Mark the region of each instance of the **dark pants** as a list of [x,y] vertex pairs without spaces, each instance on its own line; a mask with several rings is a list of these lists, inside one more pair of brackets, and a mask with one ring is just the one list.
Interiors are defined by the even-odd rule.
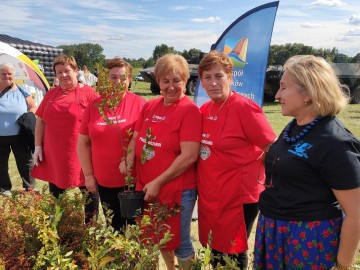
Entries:
[[30,177],[30,174],[33,167],[33,163],[31,153],[25,141],[24,142],[18,134],[14,136],[0,136],[0,189],[5,190],[11,190],[12,186],[11,181],[8,170],[9,168],[9,159],[10,153],[12,150],[16,162],[17,168],[22,179],[23,184],[23,188],[27,189],[35,187],[35,178]]
[[[86,192],[86,188],[84,185],[83,187],[79,187],[80,191],[84,194],[87,194],[87,197],[85,199],[85,223],[86,223],[90,222],[92,218],[98,214],[99,210],[99,199],[98,195],[91,193]],[[62,189],[51,183],[49,183],[49,189],[50,193],[52,193],[54,197],[59,198],[59,195],[64,193],[66,189]]]
[[[257,216],[259,211],[258,207],[258,203],[254,203],[250,204],[245,204],[243,205],[244,213],[244,217],[246,228],[247,233],[247,237],[249,237],[255,220]],[[248,264],[248,260],[247,253],[246,250],[244,253],[234,254],[228,256],[233,260],[237,262],[237,267],[238,267],[243,270],[247,269]],[[215,268],[218,263],[219,263],[224,266],[225,262],[223,258],[223,253],[216,250],[212,250],[212,254],[215,256],[211,262],[212,266]]]
[[118,193],[124,190],[124,187],[110,188],[98,185],[98,189],[101,201],[101,202],[105,215],[106,215],[107,208],[108,209],[112,211],[111,215],[113,215],[111,222],[111,226],[116,230],[120,231],[126,227],[126,225],[131,224],[135,224],[134,220],[132,218],[131,220],[123,218],[121,215],[119,199],[118,198]]
[[246,226],[247,236],[249,239],[249,237],[251,233],[254,222],[259,212],[258,203],[253,203],[249,204],[243,204],[244,214],[245,224]]

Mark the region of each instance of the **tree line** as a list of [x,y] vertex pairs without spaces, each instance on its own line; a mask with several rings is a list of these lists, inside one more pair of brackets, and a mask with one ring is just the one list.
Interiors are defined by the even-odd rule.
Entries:
[[[334,62],[344,62],[353,63],[360,62],[360,53],[353,57],[338,53],[338,49],[334,47],[330,49],[316,49],[311,46],[309,46],[299,43],[290,43],[282,45],[271,45],[270,48],[268,60],[268,65],[283,65],[288,58],[294,55],[305,54],[310,54],[324,57],[327,61]],[[98,44],[86,43],[81,44],[65,45],[57,46],[63,49],[63,53],[74,57],[81,68],[85,64],[91,72],[95,71],[96,64],[104,64],[106,60],[102,46]],[[173,47],[165,44],[155,46],[152,56],[148,59],[140,58],[136,59],[123,57],[125,61],[129,62],[134,68],[145,68],[153,66],[158,58],[165,54],[170,53],[180,54],[191,63],[199,63],[199,62],[205,53],[198,49],[193,48],[188,50],[178,51]]]

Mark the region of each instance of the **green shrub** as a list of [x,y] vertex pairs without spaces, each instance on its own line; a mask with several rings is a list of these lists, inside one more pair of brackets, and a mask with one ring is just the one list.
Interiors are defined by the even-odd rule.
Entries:
[[[123,233],[114,230],[108,223],[94,219],[88,224],[84,224],[84,197],[81,193],[67,192],[56,199],[44,190],[42,194],[31,191],[27,192],[21,191],[13,192],[13,196],[0,199],[0,270],[25,269],[53,270],[68,269],[97,270],[104,269],[131,270],[154,270],[159,269],[159,260],[160,251],[172,237],[165,222],[169,217],[180,214],[180,205],[168,205],[157,203],[151,204],[142,217],[137,219],[136,225],[129,225]],[[210,269],[210,262],[213,258],[211,251],[209,247],[199,249],[196,260],[192,264],[191,269]],[[230,258],[225,258],[226,266],[219,266],[215,269],[239,269]],[[106,213],[106,218],[110,219],[111,213]]]
[[[76,193],[66,193],[57,199],[46,193],[42,194],[31,192],[14,192],[13,196],[0,199],[0,229],[2,233],[0,239],[0,269],[139,269],[158,269],[158,258],[160,249],[171,237],[166,226],[162,225],[164,216],[170,216],[179,212],[160,205],[151,206],[149,212],[139,219],[136,225],[130,225],[122,235],[104,222],[94,220],[88,224],[84,224],[83,195]],[[157,242],[144,238],[144,230],[150,226],[163,238]]]

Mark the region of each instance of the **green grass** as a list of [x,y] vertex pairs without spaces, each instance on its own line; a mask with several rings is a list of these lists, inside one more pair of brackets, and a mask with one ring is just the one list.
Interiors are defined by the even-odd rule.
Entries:
[[[281,109],[279,103],[275,102],[271,103],[264,103],[263,109],[266,115],[276,134],[279,135],[282,130],[285,126],[290,120],[290,117],[283,117],[281,114]],[[358,138],[360,138],[360,104],[349,104],[346,110],[339,115],[339,118],[350,131]],[[133,82],[131,89],[131,91],[137,94],[143,96],[147,100],[152,99],[159,96],[151,93],[150,88],[150,84],[145,82]],[[13,189],[17,189],[22,187],[21,180],[17,170],[13,156],[11,155],[9,163],[9,171],[12,181],[13,185]],[[201,246],[197,240],[197,222],[193,222],[192,227],[192,237],[194,240],[196,249]],[[44,181],[38,180],[36,186],[41,189],[44,185],[48,186]],[[140,69],[134,69],[133,73],[135,77]],[[160,269],[166,269],[161,261],[161,265]],[[360,255],[358,255],[357,262],[359,265],[360,261]],[[253,240],[250,240],[250,246]],[[253,239],[254,232],[253,234],[251,239]]]
[[[347,128],[358,138],[360,138],[360,104],[349,104],[344,111],[339,114],[338,117]],[[281,115],[281,110],[280,106],[278,102],[274,102],[272,103],[264,103],[263,109],[270,123],[277,135],[279,135],[282,130],[285,126],[292,118],[290,117],[285,117]]]

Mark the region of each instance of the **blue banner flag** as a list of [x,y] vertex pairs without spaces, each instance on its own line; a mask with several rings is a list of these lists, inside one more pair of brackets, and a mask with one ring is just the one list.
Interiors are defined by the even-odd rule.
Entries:
[[[261,107],[263,103],[264,87],[267,62],[271,39],[276,13],[278,7],[279,1],[268,3],[255,8],[247,12],[240,17],[229,26],[220,37],[216,43],[212,45],[212,50],[216,50],[224,52],[231,58],[234,64],[233,80],[231,89],[236,91],[245,96],[255,101]],[[195,99],[196,104],[200,106],[210,99],[208,97],[202,86],[199,78],[196,86]]]

